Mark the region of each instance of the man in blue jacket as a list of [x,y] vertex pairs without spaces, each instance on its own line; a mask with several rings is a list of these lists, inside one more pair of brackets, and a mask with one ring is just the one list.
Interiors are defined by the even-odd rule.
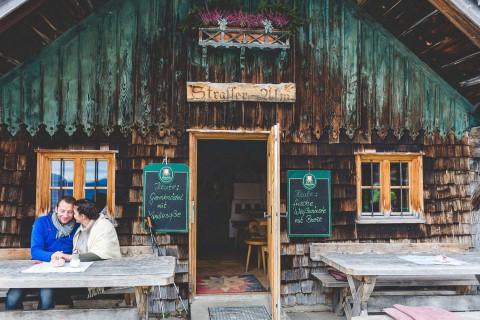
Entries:
[[[76,199],[70,196],[65,196],[60,198],[54,211],[44,216],[38,218],[34,223],[31,238],[31,251],[32,259],[47,262],[60,257],[62,253],[72,254],[73,244],[73,237],[78,226],[74,218],[73,206]],[[27,289],[15,288],[8,290],[4,307],[8,310],[23,309],[23,301]],[[53,308],[55,304],[55,290],[50,288],[41,288],[39,291],[39,301],[38,308],[43,310]]]

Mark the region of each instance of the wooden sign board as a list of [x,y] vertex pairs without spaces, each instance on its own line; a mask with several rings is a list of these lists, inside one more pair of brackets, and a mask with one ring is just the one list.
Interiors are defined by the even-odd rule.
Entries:
[[234,83],[221,83],[199,82],[187,82],[187,102],[219,102],[242,101],[268,102],[277,103],[294,103],[296,100],[296,87],[294,83],[268,84]]
[[[148,215],[151,219],[153,227],[156,232],[179,232],[184,233],[188,232],[188,216],[189,182],[189,167],[183,164],[167,164],[169,165],[155,163],[145,166],[143,172],[143,196],[142,215],[145,219]],[[146,224],[143,224],[144,229]]]
[[287,179],[288,197],[287,201],[288,213],[288,233],[290,237],[328,237],[332,235],[331,218],[331,175],[330,171],[320,170],[296,170],[292,171],[288,171]]

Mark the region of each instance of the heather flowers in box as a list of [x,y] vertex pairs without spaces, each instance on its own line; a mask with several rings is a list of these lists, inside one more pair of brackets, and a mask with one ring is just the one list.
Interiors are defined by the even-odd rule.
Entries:
[[224,31],[227,28],[232,28],[265,29],[265,32],[270,32],[274,29],[287,30],[293,33],[302,23],[297,10],[283,1],[278,0],[271,3],[261,3],[255,12],[250,12],[237,5],[232,2],[228,2],[224,4],[218,3],[214,5],[193,8],[188,14],[181,26],[182,31],[194,31],[200,28],[219,28]]
[[231,11],[211,10],[208,8],[203,8],[198,11],[198,15],[201,22],[201,27],[220,27],[222,24],[232,28],[236,27],[243,28],[264,28],[268,23],[275,29],[288,29],[289,18],[285,14],[272,12],[248,13],[241,10],[239,11]]

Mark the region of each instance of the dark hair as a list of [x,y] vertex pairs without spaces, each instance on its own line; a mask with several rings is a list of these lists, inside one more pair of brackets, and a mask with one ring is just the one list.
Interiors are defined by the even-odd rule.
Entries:
[[69,204],[73,204],[77,201],[76,200],[73,196],[62,196],[57,202],[56,206],[58,209],[59,204],[63,201]]
[[77,209],[77,210],[80,214],[84,214],[86,217],[92,220],[95,220],[99,218],[99,214],[95,204],[91,201],[87,199],[80,199],[76,201],[75,201],[74,205]]

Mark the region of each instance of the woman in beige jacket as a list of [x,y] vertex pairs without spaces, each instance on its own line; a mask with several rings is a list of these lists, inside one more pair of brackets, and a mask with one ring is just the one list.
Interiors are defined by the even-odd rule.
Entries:
[[[75,234],[73,240],[73,252],[79,254],[80,261],[91,261],[109,259],[121,258],[120,248],[117,234],[113,225],[105,215],[99,214],[94,203],[86,199],[79,199],[74,204],[74,218],[80,225]],[[72,255],[65,254],[63,257],[66,261],[71,261]]]

